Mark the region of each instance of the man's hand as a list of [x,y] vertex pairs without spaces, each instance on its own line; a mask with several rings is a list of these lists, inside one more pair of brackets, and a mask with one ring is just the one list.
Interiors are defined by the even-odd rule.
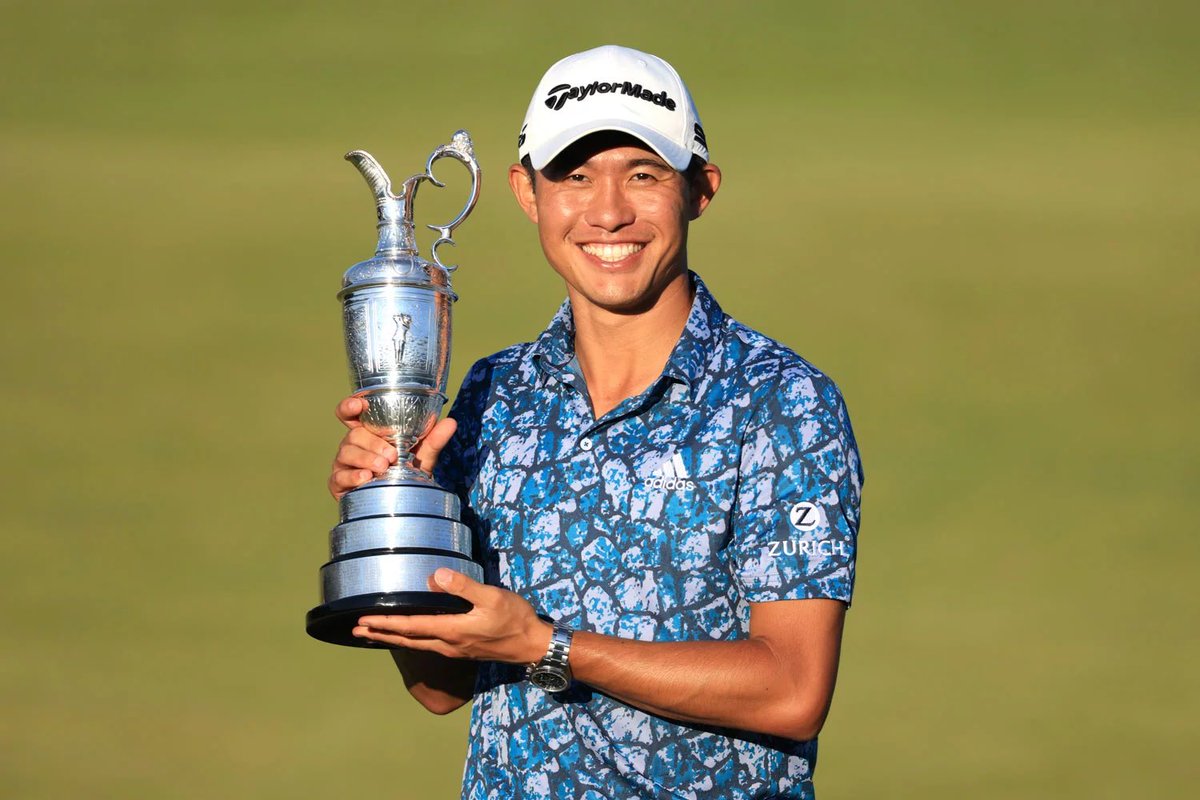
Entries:
[[[387,440],[372,433],[363,426],[359,418],[368,406],[363,398],[351,396],[341,401],[334,412],[337,417],[349,430],[340,443],[333,464],[327,487],[336,501],[349,491],[384,473],[398,459],[398,451]],[[413,449],[414,464],[417,468],[431,473],[441,452],[454,434],[457,424],[452,418],[441,419]]]
[[356,636],[396,646],[435,653],[452,658],[528,664],[540,660],[548,650],[553,625],[540,619],[527,601],[511,591],[477,582],[465,575],[443,567],[436,571],[429,583],[432,590],[456,595],[470,601],[475,608],[465,614],[405,616],[364,616],[352,633]]
[[[328,482],[329,493],[337,500],[351,490],[384,473],[399,457],[397,449],[383,438],[372,433],[363,425],[359,417],[366,411],[367,403],[363,398],[351,396],[340,401],[334,413],[348,430],[339,445]],[[447,660],[436,654],[394,650],[393,657],[412,696],[427,709],[438,714],[448,713],[470,701],[475,680],[477,666],[472,662]],[[441,452],[454,434],[457,424],[452,418],[439,420],[413,449],[413,463],[417,468],[432,473]]]

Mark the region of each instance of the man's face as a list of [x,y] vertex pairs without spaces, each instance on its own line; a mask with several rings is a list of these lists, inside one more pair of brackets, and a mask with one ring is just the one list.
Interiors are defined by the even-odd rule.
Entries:
[[530,185],[528,177],[518,166],[510,171],[510,182],[523,209],[538,226],[541,245],[549,263],[566,281],[574,306],[584,303],[616,314],[640,313],[652,307],[664,289],[687,273],[686,246],[688,223],[702,212],[719,182],[719,171],[710,165],[690,187],[686,178],[641,142],[624,134],[606,133],[587,137],[568,149],[537,175],[536,185]]

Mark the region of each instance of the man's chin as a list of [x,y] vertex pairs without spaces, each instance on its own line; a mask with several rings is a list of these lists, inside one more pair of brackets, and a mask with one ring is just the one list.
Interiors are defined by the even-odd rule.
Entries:
[[645,313],[658,305],[664,293],[674,282],[674,278],[659,285],[630,285],[626,282],[614,281],[582,294],[589,304],[612,314],[627,315],[635,315]]
[[661,294],[661,290],[656,292],[651,291],[641,292],[622,292],[618,291],[599,293],[586,297],[591,305],[610,313],[620,315],[635,315],[644,313],[655,306]]

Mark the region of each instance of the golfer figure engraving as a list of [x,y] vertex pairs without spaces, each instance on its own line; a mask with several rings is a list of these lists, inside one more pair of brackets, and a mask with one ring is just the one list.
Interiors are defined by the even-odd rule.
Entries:
[[397,367],[402,363],[407,342],[408,334],[412,324],[412,316],[409,314],[399,314],[394,316],[396,324],[396,332],[393,338],[395,354],[395,360]]
[[[478,198],[481,174],[468,133],[460,131],[430,154],[424,171],[405,179],[398,194],[393,193],[390,179],[373,155],[357,149],[346,155],[368,182],[376,204],[378,239],[375,255],[346,271],[338,297],[343,302],[343,328],[353,394],[367,401],[360,419],[365,428],[389,441],[399,452],[398,462],[379,477],[345,494],[340,501],[340,523],[330,531],[330,560],[320,569],[322,603],[307,613],[307,630],[314,638],[337,644],[364,647],[379,645],[351,635],[358,618],[366,614],[461,613],[471,608],[464,599],[428,590],[428,579],[438,567],[447,566],[482,582],[482,569],[472,558],[471,532],[460,520],[459,499],[413,465],[411,449],[435,425],[446,399],[451,337],[451,307],[456,298],[449,276],[458,267],[441,263],[437,248],[453,243],[452,234],[472,210]],[[413,202],[421,182],[444,186],[432,173],[434,162],[450,157],[465,165],[472,179],[468,202],[450,223],[427,226],[438,233],[428,261],[419,256],[415,240]]]

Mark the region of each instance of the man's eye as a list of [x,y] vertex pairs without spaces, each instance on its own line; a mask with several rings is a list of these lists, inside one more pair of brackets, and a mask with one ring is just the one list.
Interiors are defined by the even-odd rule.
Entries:
[[567,176],[566,180],[572,182],[580,183],[586,181],[586,176],[582,174],[578,173],[574,173]]
[[637,173],[632,177],[636,181],[644,182],[654,180],[654,176],[650,173],[640,172],[642,173]]

